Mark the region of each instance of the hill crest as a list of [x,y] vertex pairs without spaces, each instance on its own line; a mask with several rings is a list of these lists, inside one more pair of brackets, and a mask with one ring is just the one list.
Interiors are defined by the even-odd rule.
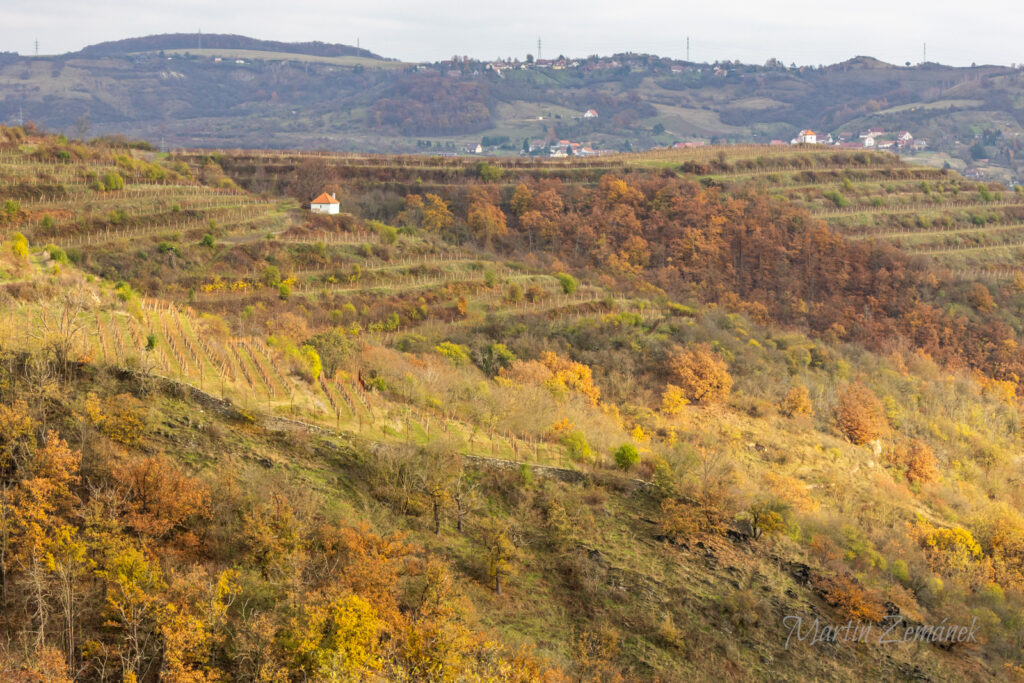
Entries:
[[174,34],[157,34],[114,41],[108,41],[85,47],[78,54],[82,56],[109,56],[160,50],[176,50],[192,48],[201,49],[213,49],[254,50],[272,52],[283,52],[324,57],[356,56],[377,59],[385,59],[368,50],[347,45],[327,43],[318,41],[302,42],[291,42],[263,40],[235,34],[172,33]]

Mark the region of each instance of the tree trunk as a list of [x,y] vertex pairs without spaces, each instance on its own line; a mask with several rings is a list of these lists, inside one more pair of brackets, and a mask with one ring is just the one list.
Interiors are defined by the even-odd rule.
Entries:
[[441,500],[440,496],[435,494],[433,497],[433,506],[434,528],[434,533],[439,535],[441,524]]
[[495,575],[495,588],[497,595],[502,596],[502,591],[501,572],[496,570]]

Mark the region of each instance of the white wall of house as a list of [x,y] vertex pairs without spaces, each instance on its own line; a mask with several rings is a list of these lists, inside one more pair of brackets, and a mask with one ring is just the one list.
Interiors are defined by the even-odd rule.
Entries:
[[310,207],[311,211],[315,213],[328,214],[338,214],[340,211],[340,204],[328,204],[330,203],[318,204],[313,203]]

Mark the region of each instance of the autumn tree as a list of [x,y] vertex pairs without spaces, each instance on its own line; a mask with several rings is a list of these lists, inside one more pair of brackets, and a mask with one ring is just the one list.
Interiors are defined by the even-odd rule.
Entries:
[[494,236],[503,236],[508,232],[505,215],[498,206],[485,202],[476,202],[469,210],[467,221],[469,227],[480,242],[486,248],[490,250]]
[[679,387],[688,401],[705,405],[722,402],[728,398],[733,382],[726,363],[706,345],[699,345],[684,351],[676,351],[669,356],[668,365],[673,377],[672,384]]
[[510,202],[510,207],[512,211],[517,217],[521,217],[530,209],[533,198],[533,192],[524,184],[520,183],[515,189]]
[[789,506],[782,502],[774,499],[761,499],[751,503],[743,516],[749,524],[754,539],[758,539],[764,534],[770,534],[783,531],[787,528],[786,518],[789,514]]
[[816,577],[815,582],[816,586],[828,604],[837,610],[844,620],[864,621],[874,623],[880,623],[886,614],[884,606],[876,593],[863,587],[853,576],[845,573],[832,577]]
[[96,563],[89,557],[90,550],[76,527],[64,523],[49,532],[44,545],[44,563],[54,582],[63,624],[64,651],[69,670],[76,670],[76,647],[78,643],[78,624],[83,596]]
[[454,216],[449,209],[447,204],[439,195],[428,193],[424,196],[423,203],[423,210],[421,222],[421,227],[430,232],[437,233],[441,233],[454,225]]
[[904,471],[909,481],[916,483],[928,483],[938,480],[939,474],[937,467],[937,461],[933,451],[926,443],[918,439],[899,443],[889,454],[889,461]]
[[100,432],[112,440],[126,446],[136,446],[141,439],[145,425],[145,414],[142,402],[130,394],[121,394],[102,398],[90,391],[87,395],[83,405],[84,418]]
[[187,475],[165,455],[155,455],[143,457],[134,457],[120,467],[114,474],[126,493],[124,518],[128,525],[137,532],[153,538],[165,538],[177,527],[184,525],[189,520],[206,517],[209,513],[209,493],[205,486]]
[[990,291],[987,286],[980,282],[976,282],[971,285],[967,295],[968,302],[976,309],[981,312],[986,313],[994,311],[997,307]]
[[857,380],[840,393],[835,413],[839,428],[846,437],[855,444],[861,445],[871,442],[888,432],[888,422],[883,404],[871,390],[862,382]]
[[119,630],[123,639],[123,646],[119,654],[125,676],[132,674],[138,679],[144,678],[152,665],[158,644],[158,622],[167,606],[158,595],[165,586],[163,574],[158,561],[148,552],[123,539],[118,539],[107,551],[101,561],[96,574],[105,581],[106,605],[109,626]]
[[396,220],[401,225],[408,227],[422,227],[425,206],[422,195],[410,194],[405,197],[404,208],[398,215]]
[[789,391],[780,403],[779,406],[780,413],[787,417],[793,418],[813,415],[813,406],[810,400],[807,387],[803,385],[795,385]]
[[687,398],[683,389],[675,384],[668,384],[662,393],[661,398],[661,411],[667,415],[679,415],[690,402]]
[[484,535],[488,576],[493,579],[495,592],[501,596],[503,592],[503,580],[512,571],[512,564],[516,551],[515,546],[509,538],[507,528],[497,522],[492,520],[485,530]]
[[639,461],[641,456],[634,445],[627,443],[620,446],[614,453],[614,459],[617,466],[624,471],[630,471]]

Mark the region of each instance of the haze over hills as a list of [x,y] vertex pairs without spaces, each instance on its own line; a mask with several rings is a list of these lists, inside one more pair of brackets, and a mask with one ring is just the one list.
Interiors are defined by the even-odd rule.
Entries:
[[[950,163],[960,170],[979,161],[1011,170],[999,179],[1014,181],[1024,105],[1023,73],[1015,67],[989,66],[958,68],[931,63],[900,67],[862,56],[827,67],[798,67],[771,60],[763,66],[733,63],[699,64],[637,54],[530,62],[531,58],[492,63],[462,57],[435,64],[402,64],[351,46],[316,43],[282,43],[229,35],[176,34],[127,39],[90,46],[76,53],[49,57],[4,56],[0,61],[0,121],[33,120],[47,129],[92,134],[121,133],[175,146],[259,147],[378,151],[422,151],[427,142],[448,151],[489,138],[500,153],[518,153],[524,140],[575,138],[600,149],[641,149],[684,141],[788,141],[802,128],[852,138],[872,127],[909,132],[926,143],[936,165]],[[585,111],[594,110],[599,116],[583,120]],[[985,137],[981,149],[970,148]]]

